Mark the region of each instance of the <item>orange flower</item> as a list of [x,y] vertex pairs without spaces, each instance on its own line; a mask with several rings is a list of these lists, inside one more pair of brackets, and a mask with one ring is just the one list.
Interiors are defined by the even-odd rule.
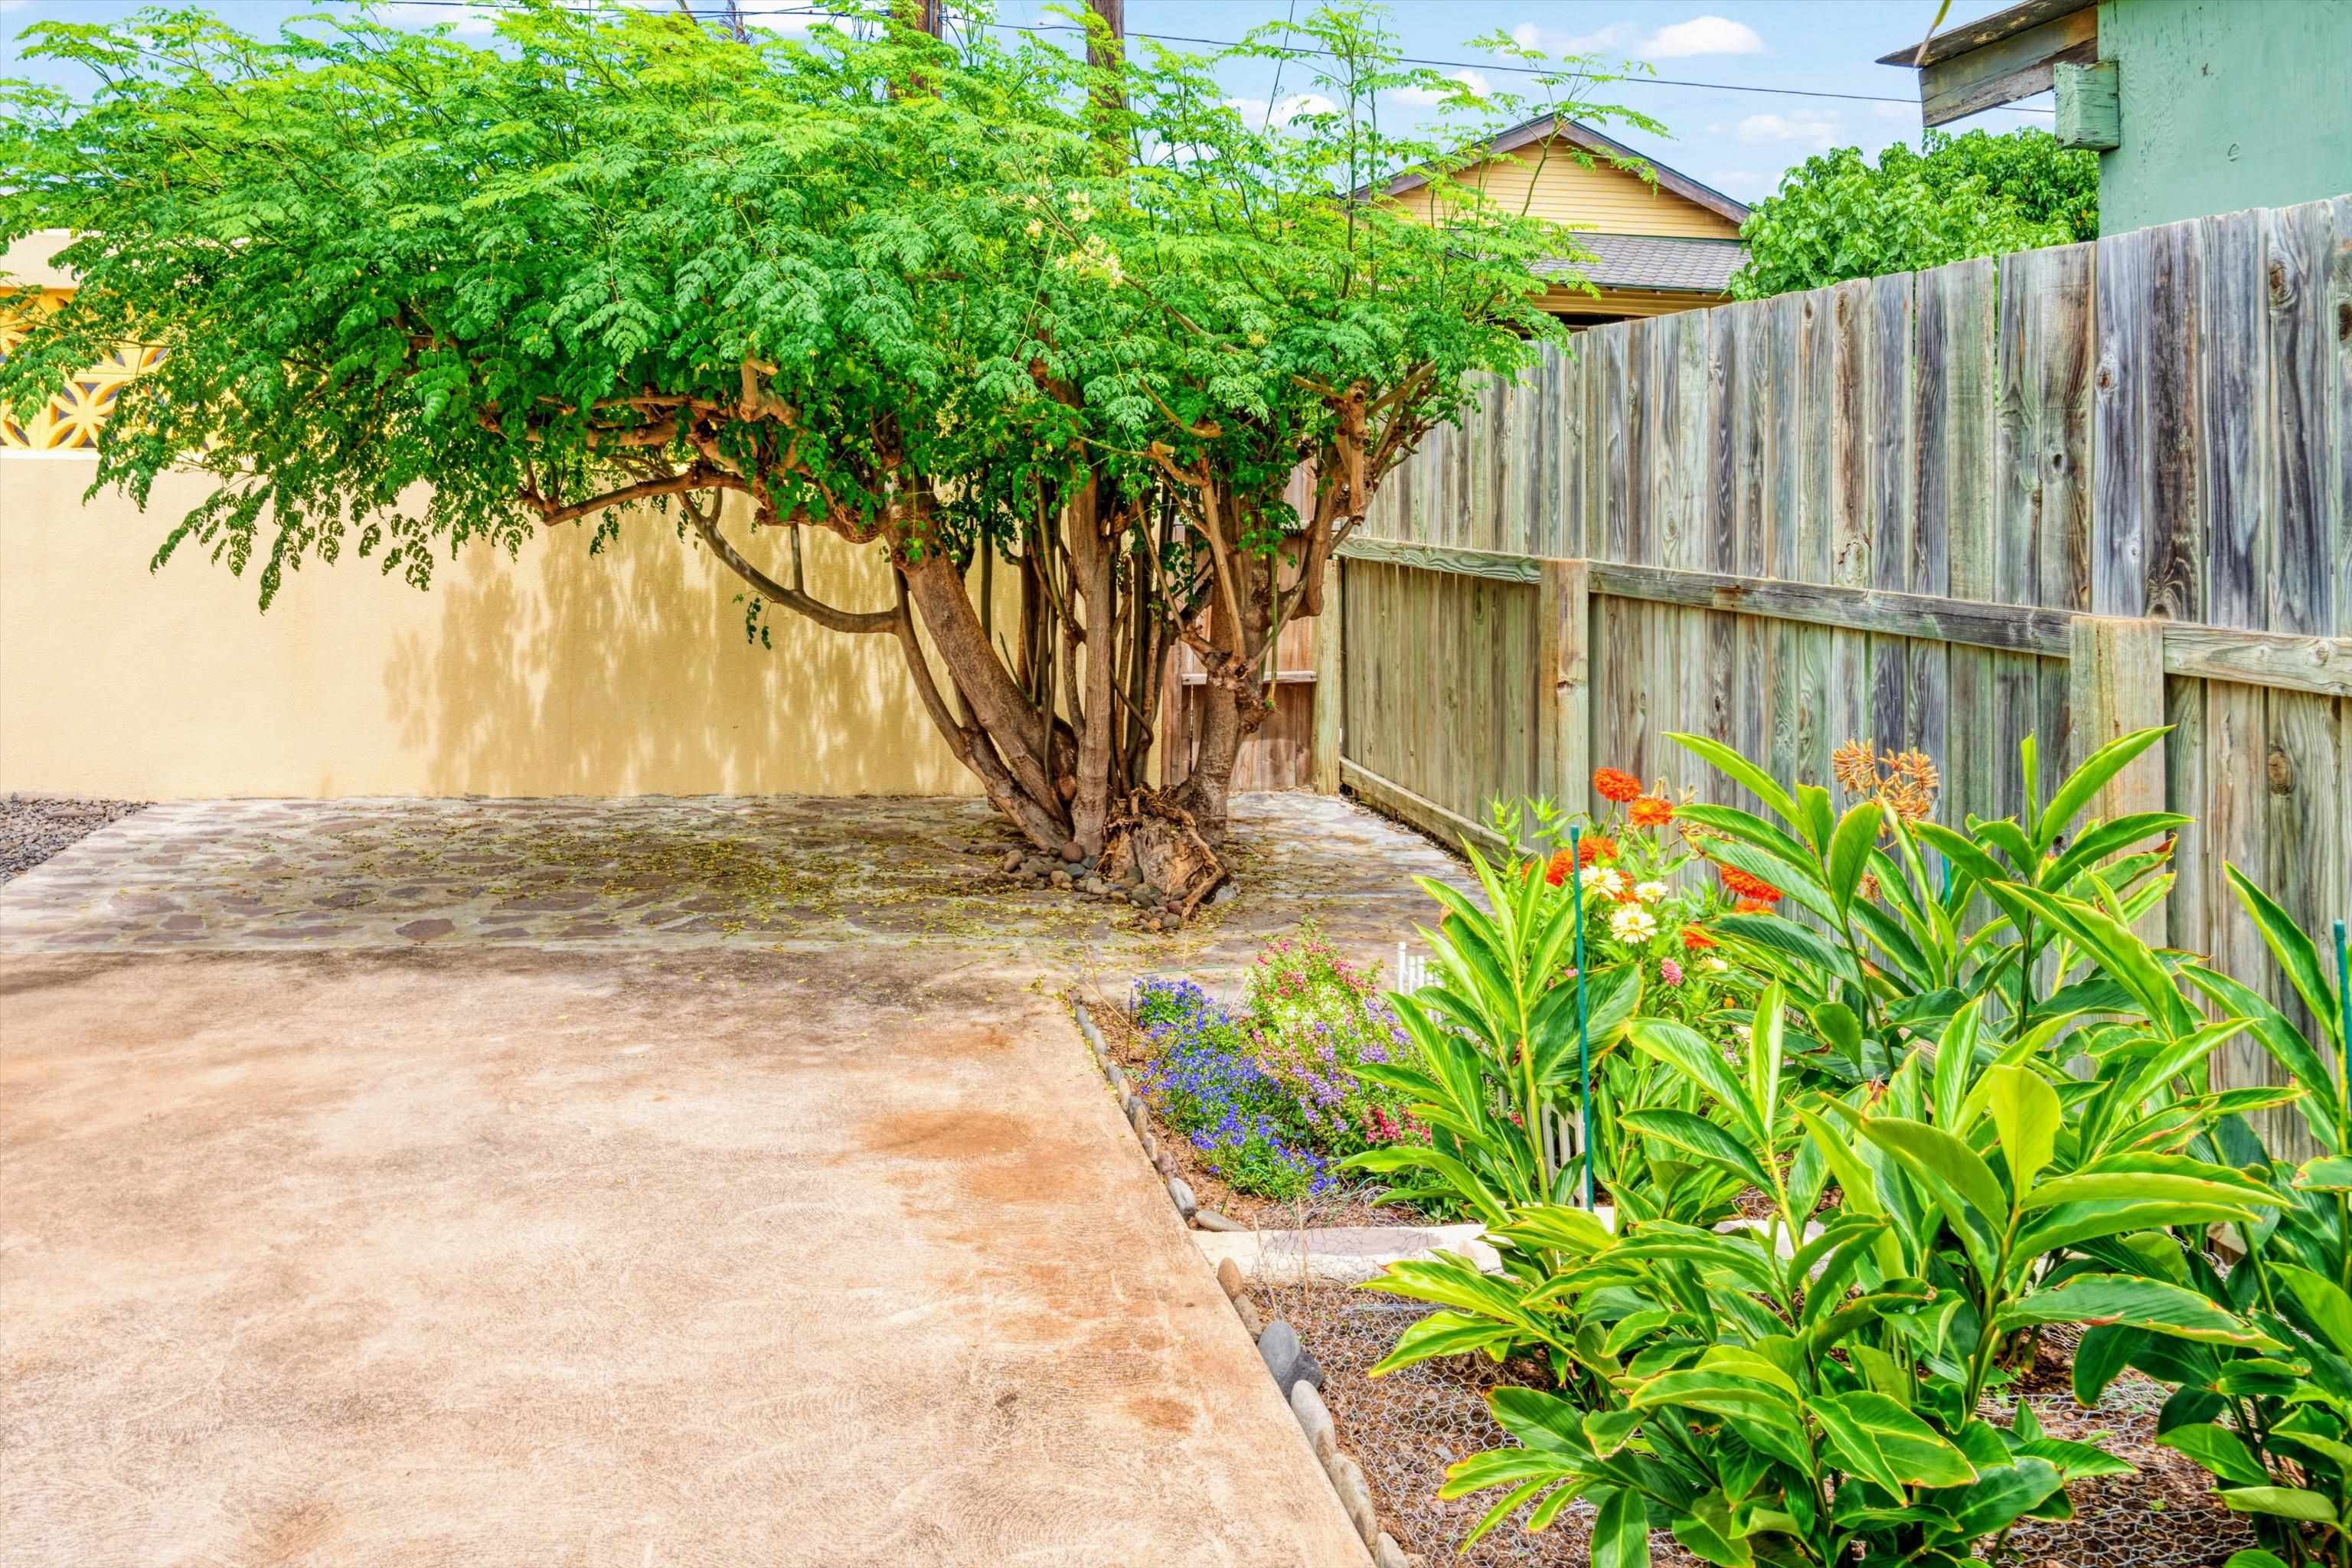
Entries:
[[1685,926],[1681,934],[1684,947],[1690,951],[1698,951],[1715,948],[1718,944],[1713,937],[1696,926]]
[[1619,803],[1632,801],[1642,794],[1642,783],[1632,774],[1612,767],[1601,767],[1593,773],[1593,785],[1597,793],[1605,799]]
[[1598,834],[1580,839],[1578,860],[1579,867],[1588,867],[1601,859],[1615,859],[1617,853],[1617,847],[1612,838]]
[[1759,900],[1768,906],[1778,902],[1783,896],[1781,890],[1762,879],[1735,867],[1717,864],[1718,874],[1726,888],[1744,900]]
[[1629,815],[1631,822],[1636,826],[1648,827],[1663,826],[1672,822],[1675,816],[1675,808],[1671,803],[1660,797],[1643,795],[1632,802]]
[[1762,899],[1753,898],[1741,898],[1734,904],[1733,912],[1743,914],[1759,914],[1771,912],[1773,907],[1771,902]]
[[1545,871],[1546,881],[1554,888],[1561,886],[1567,879],[1572,868],[1571,858],[1567,850],[1563,849],[1556,852],[1550,858]]

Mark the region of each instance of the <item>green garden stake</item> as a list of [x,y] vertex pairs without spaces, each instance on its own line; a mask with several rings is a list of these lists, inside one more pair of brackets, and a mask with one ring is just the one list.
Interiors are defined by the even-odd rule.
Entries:
[[1582,1163],[1582,1202],[1588,1212],[1594,1208],[1591,1140],[1591,1089],[1586,993],[1586,964],[1580,830],[1571,826],[1570,853],[1572,865],[1570,881],[1574,900],[1574,946],[1577,994],[1577,1015],[1580,1041],[1580,1134]]
[[2347,922],[2339,917],[2333,924],[2338,975],[2339,1022],[2339,1044],[2337,1071],[2340,1110],[2352,1106],[2352,1081],[2347,1081],[2347,1057],[2352,1057],[2352,953],[2347,952]]

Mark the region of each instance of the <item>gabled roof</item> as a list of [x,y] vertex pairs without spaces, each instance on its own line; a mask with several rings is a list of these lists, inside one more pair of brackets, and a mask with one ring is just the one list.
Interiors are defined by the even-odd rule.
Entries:
[[[1749,216],[1747,205],[1580,122],[1553,114],[1531,120],[1464,150],[1480,158],[1503,156],[1557,137],[1609,160],[1639,163],[1651,170],[1658,186],[1738,225]],[[1428,175],[1406,173],[1389,183],[1386,194],[1396,196],[1426,184]]]
[[1594,258],[1590,263],[1557,258],[1538,259],[1531,269],[1543,275],[1573,272],[1598,288],[1721,295],[1727,292],[1730,278],[1747,260],[1747,248],[1740,240],[1626,235],[1578,231],[1575,243]]

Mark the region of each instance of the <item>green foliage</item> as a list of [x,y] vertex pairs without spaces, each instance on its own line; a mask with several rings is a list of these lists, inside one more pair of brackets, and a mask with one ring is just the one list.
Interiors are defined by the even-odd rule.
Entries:
[[[1626,1488],[1692,1552],[1716,1562],[1809,1563],[1960,1562],[1975,1542],[2029,1515],[2064,1518],[2066,1480],[2127,1468],[2094,1447],[2044,1439],[2030,1423],[2000,1428],[1979,1416],[1980,1396],[2002,1378],[1998,1347],[2037,1323],[2094,1321],[2173,1342],[2276,1351],[2277,1342],[2247,1318],[2165,1278],[2109,1264],[2123,1237],[2180,1253],[2167,1227],[2252,1222],[2275,1197],[2266,1184],[2223,1166],[2146,1150],[2149,1134],[2185,1140],[2207,1123],[2179,1119],[2166,1087],[2118,1107],[2142,1076],[2118,1065],[2082,1086],[2044,1056],[1987,1063],[1974,1009],[1950,1024],[1935,1060],[1911,1056],[1882,1089],[1791,1097],[1782,1069],[1788,1005],[1777,983],[1758,1001],[1755,1045],[1743,1071],[1680,1024],[1635,1019],[1632,1045],[1684,1077],[1696,1096],[1697,1114],[1632,1113],[1644,1135],[1664,1139],[1763,1199],[1766,1217],[1726,1230],[1619,1214],[1613,1231],[1582,1211],[1539,1204],[1517,1207],[1496,1237],[1549,1267],[1486,1277],[1463,1259],[1397,1265],[1377,1287],[1444,1308],[1402,1339],[1381,1372],[1465,1348],[1531,1342],[1546,1352],[1560,1393],[1507,1389],[1494,1398],[1496,1416],[1523,1445],[1456,1465],[1449,1493],[1514,1484],[1489,1526],[1532,1502],[1531,1528],[1577,1494],[1602,1502]],[[2112,1111],[2113,1136],[2093,1139],[2086,1100]]]
[[1236,1025],[1260,1071],[1282,1089],[1292,1129],[1307,1146],[1334,1158],[1423,1136],[1403,1094],[1359,1076],[1361,1066],[1386,1064],[1404,1055],[1409,1037],[1381,993],[1380,966],[1359,967],[1338,952],[1310,921],[1293,933],[1268,941],[1249,973],[1244,1006]]
[[[1559,1160],[1543,1133],[1547,1117],[1577,1094],[1578,987],[1559,983],[1572,953],[1575,900],[1552,894],[1537,864],[1512,859],[1497,867],[1472,846],[1467,848],[1485,907],[1442,881],[1416,879],[1445,912],[1438,929],[1419,931],[1435,958],[1433,983],[1414,994],[1393,993],[1389,998],[1414,1048],[1410,1060],[1359,1067],[1358,1076],[1402,1093],[1432,1135],[1428,1144],[1403,1143],[1354,1156],[1349,1165],[1386,1174],[1411,1173],[1400,1194],[1417,1201],[1442,1196],[1490,1225],[1502,1225],[1514,1205],[1565,1199],[1573,1183],[1574,1168]],[[1642,985],[1638,972],[1625,966],[1591,977],[1587,1022],[1596,1042],[1612,1039],[1633,1011]]]
[[[669,8],[516,0],[484,48],[335,15],[254,37],[197,10],[30,27],[25,54],[87,70],[100,85],[87,101],[22,81],[0,87],[0,242],[58,227],[79,289],[34,315],[0,370],[0,402],[28,411],[77,370],[126,342],[165,351],[119,395],[96,475],[143,500],[167,468],[204,470],[216,487],[164,540],[157,563],[191,545],[257,577],[265,606],[299,566],[356,552],[424,587],[440,552],[484,539],[512,553],[554,524],[593,526],[593,550],[649,504],[745,580],[748,630],[780,607],[845,632],[897,635],[932,721],[1035,843],[1102,845],[1108,802],[1140,789],[1161,652],[1184,639],[1206,666],[1202,818],[1222,832],[1224,774],[1286,619],[1316,612],[1323,566],[1390,470],[1476,395],[1483,374],[1514,374],[1561,334],[1532,262],[1577,253],[1570,236],[1455,179],[1480,132],[1532,109],[1606,119],[1577,62],[1536,72],[1537,97],[1469,100],[1430,139],[1382,129],[1381,95],[1454,86],[1402,60],[1375,11],[1345,3],[1263,30],[1219,56],[1144,47],[1097,70],[1046,39],[972,22],[952,45],[898,25],[877,2],[862,21],[745,40]],[[900,605],[847,611],[725,537],[720,501],[756,529],[819,527],[887,553]],[[1232,60],[1270,61],[1320,108],[1268,124],[1235,107],[1217,74]],[[1003,559],[1021,574],[1023,626],[999,632],[961,573]],[[1406,170],[1425,174],[1435,204],[1425,220],[1383,193]],[[913,635],[918,616],[951,681],[942,693]],[[1318,473],[1306,506],[1284,496],[1303,462]]]
[[1742,229],[1750,258],[1731,281],[1735,297],[1751,299],[1979,257],[2094,239],[2097,235],[2097,164],[2095,153],[2063,149],[2046,131],[2022,129],[1998,135],[1978,131],[1957,136],[1928,130],[1918,152],[1900,143],[1885,148],[1874,166],[1852,146],[1818,154],[1784,176],[1778,192],[1755,205]]
[[[2188,817],[2148,812],[2105,821],[2085,818],[2098,790],[2166,733],[2154,728],[2119,738],[2084,760],[2044,803],[2033,797],[2023,818],[1969,819],[1959,830],[1927,819],[1925,785],[1893,791],[1874,785],[1874,768],[1847,766],[1854,798],[1841,815],[1825,787],[1801,784],[1787,788],[1722,743],[1697,735],[1671,737],[1762,801],[1769,818],[1730,806],[1686,805],[1679,820],[1707,834],[1703,852],[1737,873],[1768,883],[1805,916],[1803,924],[1769,914],[1725,915],[1708,927],[1740,963],[1779,978],[1805,1020],[1791,1047],[1801,1067],[1847,1083],[1887,1076],[1917,1042],[1933,1038],[1970,1004],[2038,1047],[2086,1015],[2140,1008],[2169,1036],[2190,1034],[2194,1024],[2164,961],[2131,937],[2127,927],[2169,890],[2172,837]],[[2020,767],[2029,782],[2038,776],[2034,740],[2021,747]]]
[[[1493,808],[1497,833],[1534,849],[1496,864],[1465,844],[1481,885],[1475,899],[1426,879],[1422,885],[1445,908],[1439,928],[1420,932],[1437,956],[1429,985],[1391,998],[1412,1050],[1391,1063],[1358,1066],[1356,1076],[1405,1099],[1410,1115],[1429,1135],[1364,1152],[1346,1163],[1398,1178],[1397,1194],[1426,1208],[1466,1213],[1497,1226],[1517,1205],[1576,1199],[1584,1169],[1572,1130],[1583,1128],[1583,1077],[1589,1064],[1596,1114],[1591,1119],[1594,1183],[1630,1213],[1699,1226],[1730,1216],[1739,1184],[1717,1168],[1689,1159],[1670,1137],[1647,1135],[1642,1115],[1672,1128],[1693,1120],[1696,1093],[1671,1071],[1628,1047],[1626,1025],[1638,1010],[1706,1030],[1719,1047],[1748,1016],[1735,1009],[1745,977],[1728,973],[1696,924],[1727,900],[1678,877],[1693,857],[1666,835],[1617,817],[1583,824],[1581,874],[1568,846],[1570,821],[1548,800]],[[1529,1280],[1541,1278],[1545,1259],[1502,1238],[1507,1266]],[[1581,998],[1574,959],[1580,902],[1585,928]]]
[[[1681,1020],[1634,1015],[1615,1026],[1624,1048],[1677,1083],[1682,1098],[1601,1103],[1622,1144],[1671,1157],[1741,1200],[1738,1221],[1672,1213],[1647,1182],[1621,1169],[1607,1218],[1551,1201],[1503,1201],[1500,1275],[1450,1258],[1395,1266],[1374,1286],[1442,1309],[1402,1336],[1381,1373],[1436,1355],[1534,1349],[1557,1390],[1498,1390],[1494,1414],[1520,1444],[1454,1466],[1449,1495],[1506,1488],[1481,1531],[1521,1511],[1532,1530],[1582,1495],[1616,1521],[1615,1561],[1644,1561],[1636,1518],[1666,1528],[1695,1555],[1722,1564],[1958,1563],[2021,1518],[2067,1516],[2066,1482],[2129,1468],[2095,1446],[2048,1439],[2025,1409],[2005,1428],[1982,1415],[2015,1352],[2048,1323],[2089,1323],[2077,1373],[2100,1386],[2128,1361],[2225,1380],[2230,1366],[2309,1370],[2313,1327],[2352,1329],[2352,1301],[2310,1268],[2288,1275],[2298,1307],[2281,1313],[2247,1268],[2219,1277],[2200,1251],[2211,1226],[2269,1234],[2284,1202],[2274,1173],[2232,1156],[2249,1140],[2239,1113],[2297,1097],[2297,1089],[2210,1092],[2203,1068],[2213,1050],[2257,1025],[2191,1008],[2175,955],[2158,955],[2128,929],[2144,900],[2162,895],[2161,858],[2126,852],[2171,821],[2084,819],[2099,787],[2162,733],[2151,730],[2099,752],[2023,820],[1929,832],[1916,794],[1881,784],[1841,814],[1815,786],[1789,787],[1711,742],[1681,738],[1764,802],[1776,821],[1722,808],[1684,807],[1681,820],[1755,851],[1790,913],[1718,918],[1727,950],[1768,976],[1739,1050]],[[2287,1480],[2223,1433],[2181,1439],[2187,1450],[2233,1467],[2239,1507],[2311,1523],[2334,1500]],[[1925,843],[1952,855],[1950,888],[1926,871]],[[2033,978],[2046,949],[2061,990],[2046,995]],[[2220,1405],[2183,1408],[2172,1426],[2209,1421]]]
[[2182,1280],[2223,1309],[2242,1313],[2281,1344],[2269,1354],[2220,1345],[2181,1345],[2120,1334],[2093,1373],[2128,1363],[2180,1386],[2159,1418],[2159,1437],[2215,1474],[2224,1503],[2245,1515],[2275,1563],[2352,1564],[2352,1098],[2342,1067],[2352,998],[2344,989],[2352,961],[2339,949],[2330,963],[2315,942],[2242,871],[2231,865],[2224,877],[2267,945],[2309,1026],[2305,1028],[2246,983],[2198,964],[2184,972],[2210,1007],[2243,1026],[2302,1094],[2296,1104],[2320,1154],[2300,1164],[2269,1159],[2249,1133],[2236,1138],[2231,1158],[2268,1174],[2282,1196],[2277,1212],[2240,1233],[2247,1262],[2224,1272],[2200,1255],[2185,1258]]

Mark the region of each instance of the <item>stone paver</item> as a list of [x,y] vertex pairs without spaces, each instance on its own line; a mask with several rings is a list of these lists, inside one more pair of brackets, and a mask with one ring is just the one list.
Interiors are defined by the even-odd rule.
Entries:
[[1087,1058],[1057,994],[1076,969],[1107,988],[1139,967],[1242,963],[1262,934],[1315,912],[1343,940],[1379,952],[1427,908],[1404,876],[1453,870],[1428,845],[1339,804],[1295,795],[1249,801],[1246,890],[1172,942],[1130,931],[1109,909],[995,880],[965,845],[999,837],[980,808],[905,801],[235,803],[156,806],[0,889],[0,1563],[776,1564],[1361,1564],[1364,1553],[1273,1383]]
[[287,949],[297,951],[451,944],[531,949],[824,948],[841,943],[985,947],[1000,963],[1052,969],[1187,968],[1244,963],[1263,934],[1315,917],[1338,939],[1376,952],[1429,917],[1413,875],[1460,879],[1461,868],[1426,841],[1348,803],[1301,793],[1242,797],[1235,809],[1240,898],[1203,908],[1192,926],[1170,937],[1141,932],[1127,906],[1013,885],[994,874],[994,860],[1013,840],[982,802],[717,797],[539,800],[232,801],[160,804],[73,847],[0,889],[0,952]]

